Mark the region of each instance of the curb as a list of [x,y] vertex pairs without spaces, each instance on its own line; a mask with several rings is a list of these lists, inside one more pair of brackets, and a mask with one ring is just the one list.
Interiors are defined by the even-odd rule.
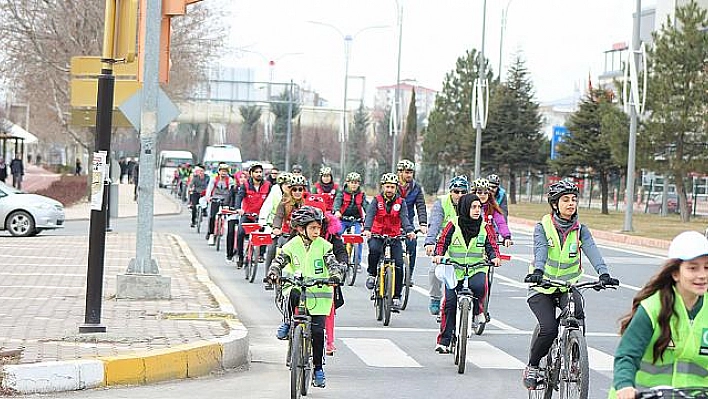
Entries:
[[201,265],[183,239],[176,234],[168,234],[175,241],[186,258],[194,267],[199,281],[205,284],[219,305],[221,311],[218,316],[231,330],[227,336],[176,346],[171,348],[149,351],[141,351],[125,355],[66,361],[45,362],[25,365],[5,365],[0,372],[0,386],[3,390],[24,394],[58,392],[96,388],[106,386],[129,385],[137,385],[206,375],[217,370],[240,367],[249,364],[249,339],[247,329],[235,318],[236,314],[235,309],[226,296],[210,279],[207,270]]

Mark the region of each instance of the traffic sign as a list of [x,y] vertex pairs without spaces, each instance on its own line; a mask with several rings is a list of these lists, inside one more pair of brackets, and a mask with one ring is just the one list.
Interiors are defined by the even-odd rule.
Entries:
[[[84,127],[92,127],[96,125],[96,108],[92,109],[71,109],[70,114],[70,125]],[[121,128],[130,128],[132,125],[119,109],[113,109],[112,127]]]
[[[157,103],[157,122],[156,131],[160,131],[176,118],[180,115],[180,109],[170,99],[162,89],[158,88]],[[142,89],[139,89],[134,95],[120,104],[118,108],[137,131],[141,131],[142,104]]]

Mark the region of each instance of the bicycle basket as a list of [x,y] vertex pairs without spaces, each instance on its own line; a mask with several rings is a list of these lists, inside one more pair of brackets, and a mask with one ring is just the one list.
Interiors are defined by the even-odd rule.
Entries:
[[271,234],[269,233],[264,233],[254,232],[250,234],[250,239],[253,245],[256,246],[268,245],[272,244],[273,240]]
[[260,224],[256,223],[243,223],[242,226],[246,234],[250,234],[257,231],[261,228]]
[[361,235],[357,234],[342,234],[342,239],[345,244],[356,244],[363,243],[363,238]]

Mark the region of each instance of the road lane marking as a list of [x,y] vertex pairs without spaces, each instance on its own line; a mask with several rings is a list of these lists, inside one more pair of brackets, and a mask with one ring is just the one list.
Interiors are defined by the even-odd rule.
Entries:
[[353,338],[343,338],[342,341],[367,365],[371,367],[394,368],[418,368],[422,366],[391,341],[387,339]]
[[[618,286],[625,288],[635,291],[639,291],[641,288],[626,284],[620,282],[620,285]],[[596,280],[599,278],[596,276],[585,274],[581,275],[591,280]]]
[[520,331],[520,330],[516,328],[502,322],[496,319],[492,318],[489,322],[489,324],[498,328],[502,330],[511,331]]
[[525,368],[525,364],[519,360],[500,349],[484,341],[470,340],[467,344],[467,361],[480,368],[487,369],[501,369],[520,370]]
[[595,349],[591,347],[588,347],[588,355],[590,368],[597,371],[613,371],[614,356],[608,354],[602,351]]

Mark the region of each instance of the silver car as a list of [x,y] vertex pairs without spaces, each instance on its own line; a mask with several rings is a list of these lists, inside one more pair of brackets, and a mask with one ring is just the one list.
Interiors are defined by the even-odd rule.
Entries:
[[28,194],[0,182],[0,230],[5,230],[9,231],[11,235],[24,237],[37,235],[41,230],[62,228],[65,220],[64,206],[61,203],[53,199],[43,196],[35,194]]

